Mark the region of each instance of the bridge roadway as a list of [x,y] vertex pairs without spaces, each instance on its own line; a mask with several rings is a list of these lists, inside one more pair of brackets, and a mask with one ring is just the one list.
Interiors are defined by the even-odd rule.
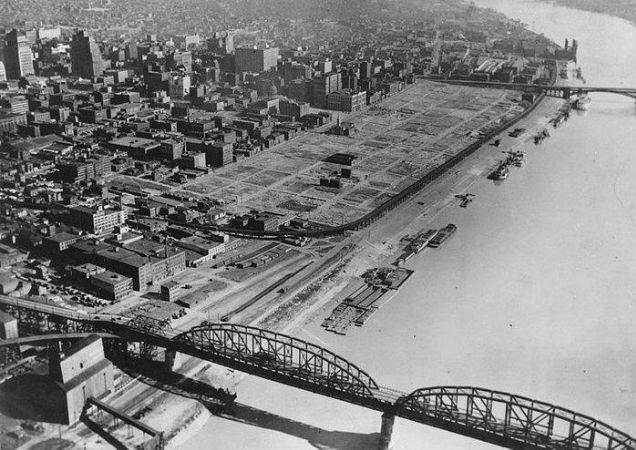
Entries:
[[555,97],[554,93],[560,93],[564,98],[569,98],[571,94],[584,94],[592,92],[599,92],[612,93],[627,96],[636,100],[636,88],[587,86],[588,85],[576,86],[567,86],[545,85],[514,83],[494,82],[486,82],[467,80],[458,80],[430,79],[431,81],[442,82],[448,84],[464,85],[476,87],[493,88],[499,88],[512,90],[535,91],[550,93]]
[[267,379],[383,412],[380,449],[388,448],[394,418],[400,417],[508,448],[519,449],[578,449],[636,450],[636,440],[627,434],[591,417],[560,407],[521,396],[477,387],[445,386],[422,388],[409,394],[378,385],[370,375],[354,364],[326,349],[290,336],[258,328],[227,323],[201,325],[188,330],[179,330],[138,316],[132,319],[106,314],[92,315],[63,308],[0,295],[0,307],[17,316],[20,321],[39,324],[52,333],[13,340],[6,344],[42,343],[59,340],[65,333],[70,338],[79,338],[91,333],[101,334],[105,338],[144,343],[164,347],[167,355],[179,352]]

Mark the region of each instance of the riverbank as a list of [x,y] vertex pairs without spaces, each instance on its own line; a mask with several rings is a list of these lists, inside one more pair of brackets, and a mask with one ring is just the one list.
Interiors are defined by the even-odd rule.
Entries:
[[[631,196],[635,168],[633,102],[594,93],[591,111],[577,113],[540,145],[505,138],[500,149],[488,145],[467,159],[472,163],[483,157],[484,163],[458,167],[425,189],[437,206],[427,209],[415,198],[360,233],[366,237],[351,260],[351,270],[390,253],[391,237],[428,227],[456,223],[459,231],[442,248],[413,257],[406,265],[416,271],[396,297],[363,327],[344,337],[327,333],[320,327],[321,311],[297,327],[294,334],[322,345],[367,370],[381,384],[407,390],[436,385],[476,385],[522,394],[587,413],[633,434],[635,349],[636,336],[630,320],[634,313],[633,295],[636,289],[633,279],[636,205]],[[380,418],[376,413],[248,376],[238,392],[241,401],[278,418],[275,426],[260,420],[250,427],[235,425],[222,418],[212,418],[201,434],[186,444],[192,449],[220,448],[225,441],[244,449],[278,448],[311,449],[331,437],[356,434],[356,443],[346,448],[365,448],[363,442],[379,430]],[[618,51],[615,42],[636,42],[633,28],[624,28],[623,21],[520,1],[511,3],[509,16],[531,23],[555,40],[574,37],[582,41],[579,60],[589,84],[616,85],[630,78],[636,53]],[[491,449],[487,444],[398,419],[394,431],[395,449]],[[487,180],[483,172],[503,156],[502,150],[515,149],[526,144],[527,162],[499,184]],[[536,127],[544,126],[558,107],[558,99],[549,99],[555,109],[533,114]],[[478,195],[468,208],[459,208],[453,194],[468,192]],[[336,275],[344,290],[348,276]],[[520,139],[532,138],[531,127],[518,123],[530,131]],[[523,15],[515,14],[521,6]]]
[[[418,231],[437,216],[441,211],[453,204],[454,198],[452,192],[469,187],[477,180],[482,178],[492,164],[502,157],[501,151],[509,145],[513,146],[523,139],[531,139],[533,127],[544,126],[562,101],[554,99],[546,99],[532,115],[521,119],[518,124],[530,130],[524,137],[514,139],[503,137],[503,146],[497,147],[487,144],[476,150],[473,154],[442,174],[391,213],[373,224],[366,230],[359,232],[363,239],[351,252],[343,255],[343,260],[318,280],[311,284],[288,301],[263,317],[245,316],[241,322],[252,323],[255,319],[259,325],[269,329],[285,331],[294,334],[305,333],[303,324],[310,323],[320,317],[328,304],[337,298],[352,276],[360,275],[368,269],[394,260],[399,249],[398,239],[410,230]],[[189,415],[175,415],[173,419],[174,427],[178,431],[175,445],[187,447],[189,438],[195,438],[201,425],[201,411],[194,400],[189,400]],[[178,399],[162,398],[165,408],[183,410],[184,403]],[[222,374],[224,368],[212,367],[209,372]],[[392,303],[388,308],[401,307]],[[230,388],[237,388],[238,380]]]
[[[306,316],[297,323],[295,329],[296,333],[306,325],[320,320],[341,301],[350,281],[351,277],[359,277],[366,271],[375,267],[390,266],[402,253],[399,240],[405,235],[415,235],[429,229],[438,216],[449,208],[460,208],[460,203],[454,194],[468,192],[475,183],[485,178],[494,166],[505,156],[504,152],[514,150],[522,144],[531,142],[537,131],[547,128],[554,133],[549,121],[563,104],[563,100],[552,98],[545,98],[543,102],[528,116],[511,125],[525,128],[526,132],[519,138],[509,137],[504,129],[498,137],[503,141],[497,146],[487,143],[432,183],[384,218],[370,226],[366,233],[366,237],[351,255],[350,259],[341,267],[336,275],[323,286],[323,291],[335,292],[334,296],[313,313]],[[480,201],[477,197],[468,208],[481,208]],[[385,308],[398,308],[401,307],[392,301]],[[434,251],[426,248],[423,253]],[[459,235],[466,230],[458,230]],[[415,271],[414,276],[419,276]]]
[[[288,301],[258,321],[259,326],[288,333],[298,337],[320,343],[321,339],[316,337],[313,325],[324,318],[342,298],[352,278],[360,275],[370,268],[391,264],[399,254],[399,239],[405,234],[414,234],[426,227],[446,209],[454,206],[459,207],[453,193],[465,190],[478,180],[483,179],[495,163],[504,156],[503,151],[518,145],[521,141],[528,142],[534,135],[534,131],[546,126],[563,102],[559,99],[546,98],[533,114],[520,120],[517,125],[526,128],[527,132],[520,138],[511,138],[505,133],[501,134],[502,144],[498,147],[486,144],[452,169],[438,178],[389,214],[359,233],[361,240],[347,255],[342,262]],[[392,301],[384,309],[402,308],[398,302]],[[192,445],[201,437],[196,437],[185,445]],[[479,198],[469,208],[479,207]],[[370,326],[374,326],[375,316],[369,320]],[[237,391],[242,402],[243,389]],[[206,430],[213,425],[207,425],[202,434],[206,435]],[[218,425],[218,419],[210,419]]]
[[[503,145],[499,147],[486,145],[461,162],[450,171],[438,177],[418,194],[400,206],[389,215],[371,225],[369,229],[359,233],[366,236],[351,251],[343,255],[342,261],[287,302],[259,319],[253,316],[248,319],[250,323],[255,320],[261,326],[294,334],[304,333],[303,325],[319,319],[331,302],[335,301],[352,276],[360,275],[368,269],[394,260],[398,252],[398,241],[403,234],[418,231],[437,216],[437,214],[453,204],[453,197],[450,192],[469,187],[476,180],[482,178],[492,164],[500,158],[502,149],[517,144],[518,140],[503,136]],[[158,409],[148,416],[149,425],[166,431],[170,448],[187,448],[189,439],[194,439],[211,418],[207,410],[203,410],[196,400],[188,400],[162,393],[155,403]],[[544,126],[562,101],[547,98],[531,116],[522,119],[518,124],[530,130],[521,139],[531,139],[533,127]],[[218,386],[225,375],[226,369],[213,366],[207,369],[206,374],[215,376],[210,385]],[[242,377],[238,376],[233,383],[227,385],[231,390],[235,390]],[[169,420],[165,422],[164,411],[170,411]],[[401,306],[392,304],[388,308]],[[302,334],[301,338],[308,339]]]

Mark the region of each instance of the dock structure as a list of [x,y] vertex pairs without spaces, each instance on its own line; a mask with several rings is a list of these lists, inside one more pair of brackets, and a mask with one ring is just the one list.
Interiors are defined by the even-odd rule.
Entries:
[[353,323],[357,326],[361,326],[379,309],[378,302],[380,299],[389,289],[371,285],[365,285],[352,295],[337,305],[328,318],[323,321],[322,326],[328,330],[337,334],[345,334]]
[[112,416],[114,421],[120,420],[125,423],[139,430],[149,438],[134,448],[145,450],[163,450],[165,445],[163,433],[158,431],[153,428],[130,416],[119,409],[109,405],[93,397],[89,397],[86,401],[84,415],[87,417],[91,415],[93,409],[102,412],[102,411]]
[[396,291],[406,280],[414,272],[409,270],[401,268],[387,268],[385,269],[376,269],[365,279],[366,283],[336,306],[329,317],[323,321],[322,326],[328,331],[343,335],[347,332],[351,325],[362,326],[386,301],[383,300],[389,291]]

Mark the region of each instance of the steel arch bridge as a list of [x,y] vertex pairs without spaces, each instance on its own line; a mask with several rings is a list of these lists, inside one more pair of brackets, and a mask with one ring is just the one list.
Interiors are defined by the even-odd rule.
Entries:
[[283,334],[248,326],[225,323],[220,323],[194,327],[188,331],[176,335],[172,340],[172,349],[235,368],[242,371],[326,395],[368,405],[376,402],[376,393],[380,390],[378,385],[369,374],[345,359],[326,349],[296,338]]
[[509,448],[532,449],[591,449],[622,450],[636,448],[636,440],[625,433],[591,417],[560,407],[526,397],[499,391],[473,387],[443,386],[418,389],[412,393],[399,399],[394,405],[394,412],[397,416]]
[[542,92],[551,97],[557,97],[568,98],[572,95],[579,94],[586,94],[592,92],[611,93],[628,97],[636,100],[636,88],[585,86],[587,85],[578,86],[566,86],[544,85],[515,83],[493,82],[486,82],[469,80],[435,79],[430,79],[431,81],[442,82],[448,84],[463,85],[475,87],[496,88],[500,88],[514,90],[519,90],[529,92]]
[[508,448],[519,449],[573,449],[636,450],[636,440],[625,433],[591,417],[563,408],[522,396],[476,387],[450,386],[422,388],[409,394],[381,386],[366,372],[347,360],[320,346],[283,334],[248,326],[225,323],[200,325],[186,331],[174,330],[168,324],[145,321],[141,316],[123,321],[121,316],[100,315],[98,319],[88,315],[64,311],[59,308],[51,309],[48,317],[44,307],[0,296],[0,306],[15,313],[21,312],[20,320],[28,321],[30,312],[42,331],[52,332],[48,320],[55,322],[54,334],[25,337],[10,341],[7,345],[33,344],[64,339],[65,332],[71,338],[81,338],[91,332],[116,341],[140,342],[165,348],[166,354],[180,352],[267,379],[383,412],[382,442],[388,443],[395,417],[403,418]]

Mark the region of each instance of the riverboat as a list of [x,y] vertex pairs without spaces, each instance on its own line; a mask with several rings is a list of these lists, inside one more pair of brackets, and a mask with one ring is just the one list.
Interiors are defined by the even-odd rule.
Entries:
[[503,163],[491,174],[491,178],[494,180],[504,180],[508,177],[509,173],[509,169],[508,164],[504,163]]
[[573,103],[573,108],[579,110],[588,110],[590,106],[591,100],[589,96],[585,95],[576,98]]
[[410,249],[416,253],[419,253],[422,249],[426,247],[432,238],[436,235],[437,231],[438,230],[430,229],[429,230],[416,236],[411,243]]
[[524,128],[516,128],[513,132],[509,133],[510,138],[511,137],[515,137],[515,138],[519,136],[527,130]]

